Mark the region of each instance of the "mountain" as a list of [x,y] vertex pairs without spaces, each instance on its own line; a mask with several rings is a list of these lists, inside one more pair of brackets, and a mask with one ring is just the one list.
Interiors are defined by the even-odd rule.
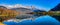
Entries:
[[[60,3],[55,7],[50,10],[51,11],[60,11]],[[53,15],[51,16],[54,18],[58,20],[59,22],[60,20],[60,13],[59,16]]]
[[60,11],[60,2],[57,6],[50,10],[51,11]]
[[12,8],[12,10],[21,11],[26,11],[24,12],[28,11],[37,12],[45,12],[47,11],[37,9],[33,9],[33,10],[28,8],[24,8],[20,7],[22,8]]
[[[36,17],[36,16],[39,17],[44,14],[41,13],[41,14],[26,14],[26,13],[35,12],[38,13],[38,12],[46,12],[42,10],[39,10],[39,9],[33,9],[33,10],[28,8],[22,8],[21,6],[20,8],[12,8],[11,10],[15,10],[22,13],[22,15],[21,14],[20,15],[18,15],[18,18],[29,18],[29,17]],[[23,17],[22,17],[23,16]]]
[[5,6],[0,6],[0,8],[7,9]]
[[12,10],[21,11],[31,11],[31,9],[25,8],[21,8],[23,7],[19,8],[12,8]]

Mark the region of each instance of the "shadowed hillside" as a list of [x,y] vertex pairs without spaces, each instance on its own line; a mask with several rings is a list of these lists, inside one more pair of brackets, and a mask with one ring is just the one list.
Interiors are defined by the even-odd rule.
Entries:
[[57,6],[50,10],[51,11],[60,11],[60,2]]
[[[60,2],[58,5],[49,11],[49,12],[52,11],[54,12],[54,16],[53,13],[51,16],[55,18],[59,21],[60,21]],[[59,16],[56,16],[57,15]]]

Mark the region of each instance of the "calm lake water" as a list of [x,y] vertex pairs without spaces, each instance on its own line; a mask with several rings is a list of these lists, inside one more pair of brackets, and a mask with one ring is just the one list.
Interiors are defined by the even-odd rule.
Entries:
[[57,19],[50,17],[52,16],[45,15],[47,16],[41,16],[37,18],[33,21],[29,20],[25,20],[21,22],[15,23],[17,22],[4,22],[4,24],[11,25],[60,25],[60,22],[56,20]]

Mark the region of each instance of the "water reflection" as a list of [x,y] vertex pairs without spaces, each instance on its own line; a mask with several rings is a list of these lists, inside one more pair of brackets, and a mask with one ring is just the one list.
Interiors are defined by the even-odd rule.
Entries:
[[17,22],[4,22],[5,24],[10,25],[59,25],[60,24],[59,21],[58,21],[54,18],[50,17],[52,16],[45,15],[47,16],[41,16],[37,18],[33,21],[29,20],[25,20],[21,22],[15,23]]

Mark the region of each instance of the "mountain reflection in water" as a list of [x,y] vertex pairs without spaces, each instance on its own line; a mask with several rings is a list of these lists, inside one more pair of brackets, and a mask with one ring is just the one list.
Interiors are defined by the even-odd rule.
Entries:
[[47,16],[41,16],[38,18],[37,18],[33,21],[29,20],[25,20],[21,22],[15,23],[17,22],[4,22],[4,24],[11,25],[60,25],[59,21],[58,21],[54,18],[50,17],[52,16],[45,15]]

